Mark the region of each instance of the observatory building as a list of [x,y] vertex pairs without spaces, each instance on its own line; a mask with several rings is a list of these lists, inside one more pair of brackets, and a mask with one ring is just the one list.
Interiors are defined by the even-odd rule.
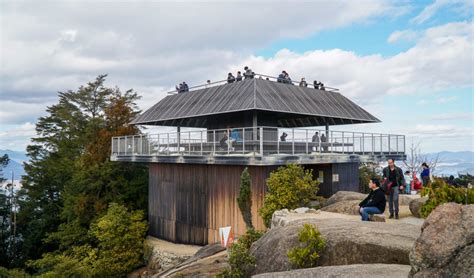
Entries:
[[188,92],[169,95],[138,116],[131,125],[175,127],[176,132],[116,137],[112,138],[111,160],[145,163],[149,166],[149,196],[148,209],[149,235],[179,243],[204,245],[219,242],[219,227],[231,226],[237,235],[244,234],[246,227],[236,201],[240,186],[240,177],[244,168],[248,167],[252,183],[252,211],[253,223],[256,229],[265,229],[258,211],[263,204],[266,189],[265,180],[277,167],[290,163],[296,163],[313,170],[314,177],[320,181],[319,195],[328,197],[340,190],[358,191],[358,168],[360,162],[376,162],[389,158],[405,160],[405,135],[339,131],[333,126],[380,122],[377,118],[347,98],[336,89],[330,88],[323,90],[257,78],[232,83],[222,82],[195,87]]

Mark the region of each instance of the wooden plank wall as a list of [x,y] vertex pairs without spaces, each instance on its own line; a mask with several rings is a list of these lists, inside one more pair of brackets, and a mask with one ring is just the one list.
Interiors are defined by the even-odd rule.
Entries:
[[[211,165],[189,164],[167,164],[155,163],[149,165],[149,233],[153,236],[180,243],[189,243],[202,245],[219,242],[219,227],[232,226],[236,235],[245,233],[246,228],[237,203],[237,197],[240,186],[240,176],[245,167],[241,165]],[[313,169],[313,173],[316,179],[321,169],[324,173],[324,181],[320,188],[318,195],[328,197],[338,190],[357,190],[358,173],[356,165],[345,165],[327,164],[325,165],[305,165],[305,167]],[[249,170],[252,180],[252,209],[253,223],[256,229],[261,230],[265,229],[262,218],[258,215],[258,210],[262,207],[266,188],[265,181],[270,174],[278,166],[249,166]],[[332,171],[338,171],[341,181],[333,186],[332,179]]]

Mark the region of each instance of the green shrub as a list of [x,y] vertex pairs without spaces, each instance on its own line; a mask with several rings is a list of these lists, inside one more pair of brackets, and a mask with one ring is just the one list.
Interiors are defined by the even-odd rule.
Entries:
[[287,255],[294,268],[304,268],[315,267],[319,258],[319,253],[325,248],[326,244],[320,233],[315,226],[306,223],[300,231],[298,236],[300,244],[300,247],[296,247],[289,251]]
[[229,249],[229,261],[230,269],[225,270],[218,275],[221,277],[250,277],[255,267],[256,260],[255,257],[250,254],[249,250],[252,244],[260,238],[263,234],[263,232],[256,231],[253,229],[248,229],[245,235],[241,236],[238,241],[233,243]]
[[265,197],[263,206],[259,212],[263,219],[266,227],[270,227],[272,215],[275,211],[286,208],[289,209],[293,209],[304,206],[307,206],[310,200],[316,197],[316,194],[319,189],[318,186],[318,181],[313,179],[312,170],[305,170],[302,166],[294,164],[290,164],[286,166],[280,167],[275,171],[271,173],[269,178],[266,180],[268,191]]
[[8,269],[3,267],[0,267],[0,278],[26,278],[33,277],[22,269],[15,268],[13,269]]
[[373,178],[377,178],[380,182],[381,181],[383,180],[382,176],[377,174],[374,170],[374,168],[370,166],[372,164],[364,164],[359,167],[359,192],[362,193],[366,194],[370,193],[370,189],[368,186],[369,181]]
[[422,205],[420,213],[423,218],[425,218],[439,205],[450,202],[454,202],[462,204],[474,204],[474,189],[472,188],[470,189],[462,187],[454,187],[449,185],[441,179],[436,179],[428,185],[423,188],[421,192],[421,196],[428,196],[428,200]]
[[147,222],[143,220],[144,215],[142,211],[129,211],[125,206],[114,203],[110,203],[107,213],[92,223],[88,232],[93,244],[86,244],[75,246],[68,250],[61,253],[44,253],[41,259],[27,262],[28,266],[34,269],[43,277],[89,277],[93,276],[102,277],[122,277],[137,267],[143,264],[144,240],[147,228]]
[[245,223],[246,223],[247,229],[253,229],[252,218],[251,209],[252,205],[251,186],[251,178],[247,166],[241,174],[241,179],[239,195],[237,201]]

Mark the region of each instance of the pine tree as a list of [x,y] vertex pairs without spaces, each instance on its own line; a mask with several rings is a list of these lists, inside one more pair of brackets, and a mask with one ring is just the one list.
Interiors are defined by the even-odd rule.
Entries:
[[245,224],[246,222],[247,229],[253,229],[251,209],[252,203],[251,182],[251,178],[247,166],[241,174],[241,179],[239,195],[237,199],[238,204],[243,217]]

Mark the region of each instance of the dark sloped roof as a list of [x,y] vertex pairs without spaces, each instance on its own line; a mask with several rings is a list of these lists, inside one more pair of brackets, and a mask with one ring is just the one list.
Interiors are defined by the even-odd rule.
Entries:
[[260,79],[251,79],[224,85],[168,96],[137,117],[131,124],[144,124],[163,125],[168,122],[190,118],[216,115],[233,112],[255,110],[273,112],[281,114],[285,113],[312,117],[338,119],[340,124],[380,122],[378,119],[339,93],[317,90],[307,87],[302,87]]

